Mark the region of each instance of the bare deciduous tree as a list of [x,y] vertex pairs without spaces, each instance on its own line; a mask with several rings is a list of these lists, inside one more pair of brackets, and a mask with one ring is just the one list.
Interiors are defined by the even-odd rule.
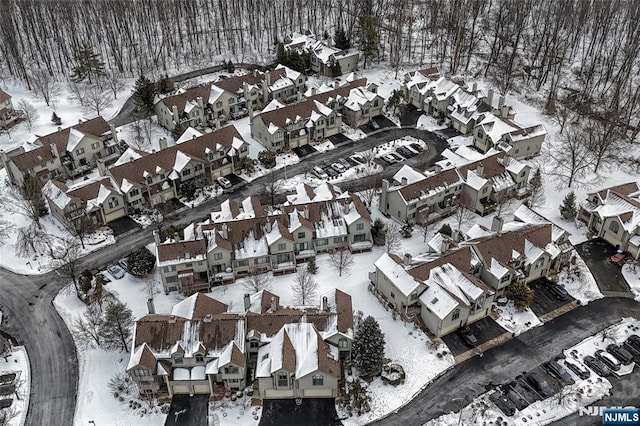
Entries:
[[118,93],[122,91],[126,86],[125,80],[121,78],[118,74],[114,72],[110,72],[104,78],[106,84],[111,91],[115,100],[117,97]]
[[101,332],[100,332],[103,322],[103,315],[101,310],[91,305],[89,305],[83,314],[75,319],[71,330],[76,340],[80,346],[86,349],[90,349],[101,346],[102,342]]
[[32,72],[31,76],[32,88],[37,95],[44,100],[47,106],[55,106],[56,97],[60,95],[60,88],[51,75],[45,70],[37,69]]
[[86,84],[73,81],[70,80],[68,83],[68,87],[71,93],[71,98],[75,101],[82,106],[84,106],[86,102],[87,92],[88,88]]
[[15,254],[21,257],[30,257],[39,253],[42,253],[48,250],[50,243],[50,238],[43,230],[37,227],[35,223],[32,222],[29,226],[18,228],[17,237],[14,247]]
[[557,182],[557,188],[568,187],[570,188],[576,185],[581,185],[585,183],[585,178],[590,175],[589,170],[593,164],[593,155],[586,144],[584,142],[587,137],[581,127],[577,125],[571,125],[566,127],[565,132],[559,136],[559,140],[547,144],[547,154],[550,159],[548,166],[545,171],[548,175],[556,178]]
[[395,222],[392,222],[387,225],[385,233],[385,251],[390,254],[398,251],[401,246],[402,236],[400,232],[400,225]]
[[77,297],[81,297],[78,286],[78,279],[81,271],[80,258],[80,248],[77,242],[74,238],[65,238],[60,240],[50,248],[51,264],[52,269],[56,269],[60,278],[66,281],[70,280],[73,284],[75,288]]
[[93,85],[88,87],[85,93],[85,101],[84,105],[85,109],[89,112],[94,112],[98,115],[101,115],[102,112],[113,105],[113,101],[108,91],[104,90],[97,85]]
[[530,193],[528,201],[528,206],[532,209],[540,208],[544,206],[545,199],[544,190],[541,173],[539,167],[534,173],[533,177],[529,180],[529,191]]
[[12,231],[14,230],[15,226],[14,224],[10,222],[3,219],[0,219],[0,246],[4,245],[4,244],[9,237]]
[[452,205],[455,209],[452,216],[454,220],[455,228],[454,232],[456,231],[460,234],[462,231],[462,226],[470,222],[475,216],[473,212],[468,208],[472,205],[472,201],[468,195],[464,191],[453,200]]
[[243,280],[243,288],[247,291],[254,293],[256,293],[262,290],[266,290],[270,289],[271,285],[272,278],[269,273],[262,273],[257,271],[255,267],[251,267],[248,274]]
[[341,277],[343,273],[347,272],[353,264],[354,260],[353,256],[350,250],[349,251],[346,247],[342,247],[337,249],[330,253],[329,262],[334,269],[339,275]]
[[40,218],[47,210],[46,203],[38,179],[28,173],[24,175],[23,184],[17,189],[11,189],[9,193],[9,197],[0,200],[0,205],[4,206],[7,211],[23,215],[30,219],[41,229]]
[[30,102],[23,98],[18,102],[18,107],[23,113],[23,117],[27,126],[28,131],[31,132],[35,123],[40,117],[40,115],[36,108]]
[[297,268],[297,271],[292,286],[292,290],[297,303],[304,305],[311,302],[311,299],[315,297],[319,288],[319,284],[315,280],[306,265],[302,265]]
[[270,199],[270,203],[272,207],[275,205],[275,200],[276,196],[282,192],[283,185],[281,180],[277,180],[273,171],[270,171],[267,175],[267,177],[263,187],[264,192],[268,195]]
[[0,410],[0,426],[9,426],[9,423],[10,425],[12,419],[17,418],[20,413],[18,411],[15,407],[9,407],[4,409]]

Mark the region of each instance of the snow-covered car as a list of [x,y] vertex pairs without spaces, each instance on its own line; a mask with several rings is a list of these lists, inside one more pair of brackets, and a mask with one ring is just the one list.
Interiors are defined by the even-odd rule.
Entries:
[[595,357],[605,364],[610,370],[615,371],[620,370],[621,366],[621,362],[615,357],[610,353],[603,350],[599,350],[595,352]]
[[313,167],[312,171],[315,176],[321,179],[328,179],[329,176],[327,174],[323,169],[317,166]]
[[227,189],[231,188],[232,186],[231,182],[226,178],[221,176],[216,179],[217,182],[222,188]]
[[125,276],[125,273],[120,266],[113,264],[109,264],[106,269],[109,274],[116,280],[121,279]]
[[331,164],[331,167],[339,173],[343,173],[347,170],[346,169],[342,164],[336,162],[336,163]]
[[616,358],[622,362],[622,364],[627,365],[631,364],[634,360],[633,355],[623,347],[615,344],[609,344],[607,347],[607,351],[613,355]]
[[384,155],[381,157],[382,159],[383,160],[389,164],[393,164],[399,162],[400,160],[395,156],[391,154],[386,154],[388,155]]
[[578,361],[573,360],[569,361],[568,359],[564,361],[565,366],[577,375],[581,379],[588,379],[590,376],[590,371],[583,365]]

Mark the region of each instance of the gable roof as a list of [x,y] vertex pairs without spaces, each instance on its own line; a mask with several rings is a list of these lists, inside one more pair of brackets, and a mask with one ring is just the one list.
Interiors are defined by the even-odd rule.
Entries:
[[515,253],[526,256],[528,246],[527,241],[534,246],[540,249],[544,249],[548,244],[552,242],[552,229],[551,224],[527,225],[520,229],[497,234],[489,237],[484,238],[472,245],[476,251],[482,256],[484,264],[489,264],[491,259],[495,259],[503,265],[508,265],[513,258]]
[[173,306],[171,311],[171,315],[191,320],[200,320],[204,318],[208,315],[215,316],[227,312],[228,307],[229,306],[209,296],[202,293],[196,293]]
[[403,187],[399,191],[406,202],[422,197],[423,195],[442,188],[459,183],[461,181],[460,177],[455,169],[448,169],[440,172],[426,178]]
[[11,99],[11,96],[7,93],[0,89],[0,103],[3,102],[7,101],[7,100]]
[[602,189],[596,192],[589,193],[588,196],[594,195],[596,193],[598,194],[601,200],[605,200],[608,192],[611,191],[618,193],[625,196],[628,196],[633,193],[639,192],[640,188],[637,181],[632,181],[634,182],[629,182],[625,183]]
[[432,269],[445,264],[449,264],[458,269],[464,272],[469,271],[471,263],[471,252],[469,247],[463,247],[458,249],[449,251],[434,259],[410,268],[407,272],[416,279],[422,281],[426,281],[429,277]]
[[194,260],[206,255],[206,247],[205,240],[201,239],[196,240],[172,242],[160,244],[156,246],[159,265],[163,262],[175,260],[179,261],[183,260],[194,259]]

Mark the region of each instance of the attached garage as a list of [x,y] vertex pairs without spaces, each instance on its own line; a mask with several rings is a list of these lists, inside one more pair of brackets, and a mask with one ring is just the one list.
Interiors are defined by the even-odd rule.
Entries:
[[208,384],[194,384],[193,386],[194,390],[194,394],[209,394],[212,392],[211,391]]
[[173,394],[190,394],[190,386],[186,384],[173,384],[172,386]]

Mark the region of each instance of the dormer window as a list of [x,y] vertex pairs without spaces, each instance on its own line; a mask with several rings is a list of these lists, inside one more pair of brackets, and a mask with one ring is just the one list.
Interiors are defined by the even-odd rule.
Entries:
[[183,362],[183,355],[181,354],[174,354],[173,359],[175,364],[182,364]]
[[146,179],[146,183],[148,184],[152,184],[153,183],[153,179],[152,176],[148,176]]
[[203,363],[204,361],[204,355],[199,353],[195,355],[195,359],[197,363]]

